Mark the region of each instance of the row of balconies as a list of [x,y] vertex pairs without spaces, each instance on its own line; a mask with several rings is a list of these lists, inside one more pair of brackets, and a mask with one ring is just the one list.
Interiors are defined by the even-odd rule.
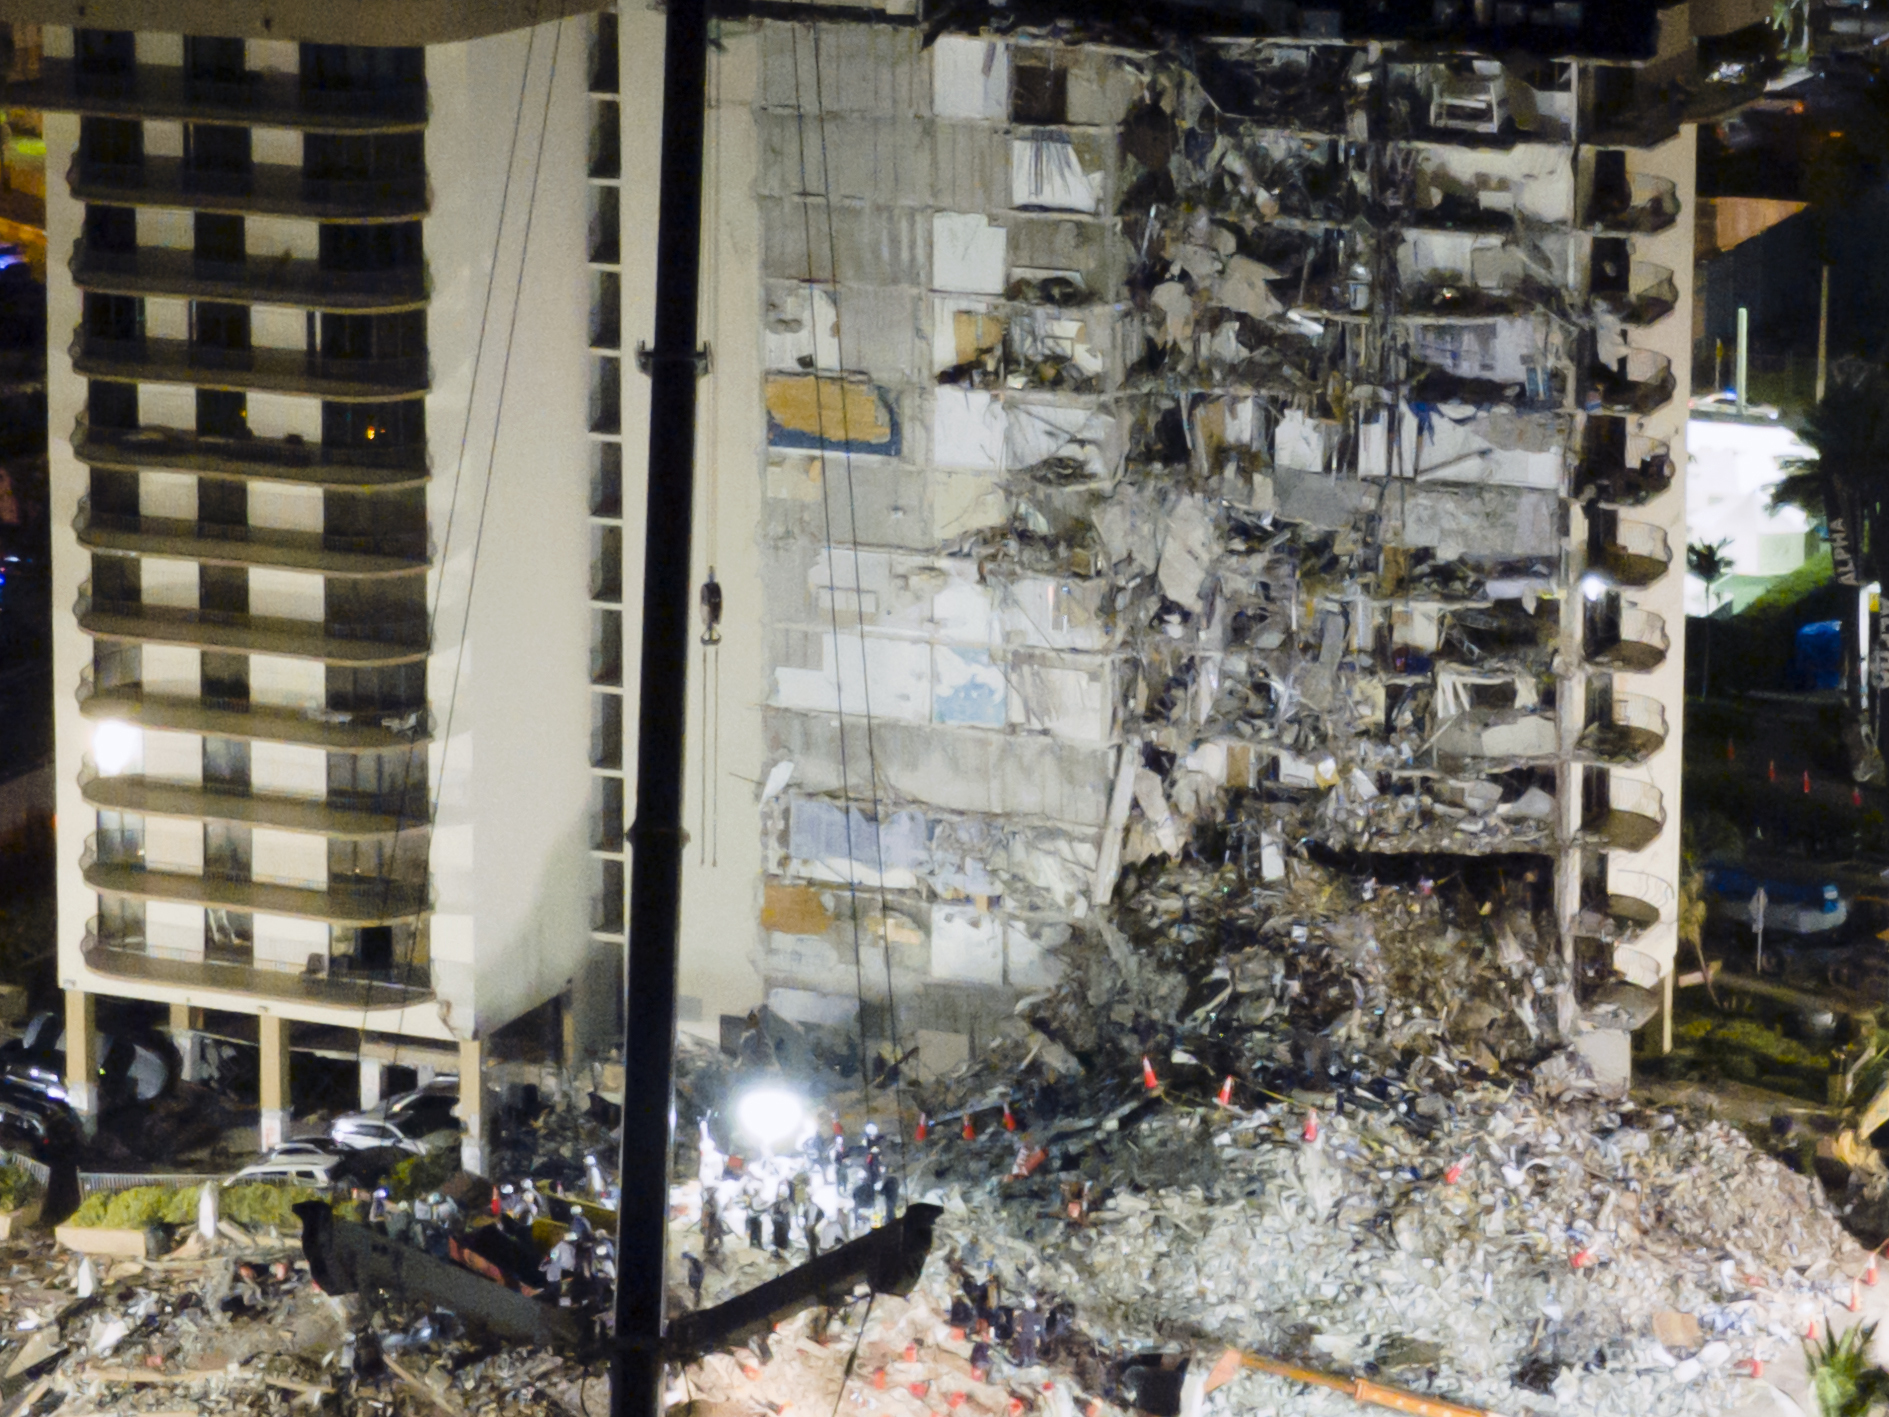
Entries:
[[424,354],[392,358],[344,358],[303,350],[272,348],[233,349],[167,337],[109,338],[80,329],[76,331],[69,351],[74,372],[86,377],[127,382],[183,383],[202,388],[304,394],[334,401],[377,402],[425,395],[430,385],[429,361]]
[[74,608],[81,630],[97,639],[177,645],[222,652],[270,655],[311,660],[342,666],[370,667],[422,661],[428,656],[428,628],[424,617],[409,620],[387,617],[368,622],[308,621],[194,607],[182,607],[94,599],[89,579],[82,586]]
[[431,475],[425,445],[337,446],[309,442],[297,436],[278,438],[208,434],[170,427],[93,427],[84,415],[79,416],[72,437],[74,457],[93,467],[158,470],[265,480],[358,491],[411,489],[425,484]]
[[432,730],[431,716],[423,711],[303,709],[207,695],[180,696],[148,692],[139,682],[100,687],[91,666],[84,667],[77,695],[82,715],[95,721],[116,720],[147,728],[248,741],[265,741],[317,748],[336,753],[387,751],[429,741]]
[[334,968],[318,973],[279,969],[227,957],[152,943],[142,936],[103,932],[95,916],[82,939],[82,954],[88,968],[113,978],[212,992],[365,1010],[400,1009],[432,999],[429,968],[419,966],[376,973]]
[[180,157],[148,156],[134,163],[75,158],[66,175],[74,200],[115,206],[173,208],[213,213],[301,218],[326,221],[386,221],[422,219],[431,209],[430,190],[424,174],[412,173],[366,179],[328,178],[308,175],[299,167],[257,162],[239,173],[189,168]]
[[125,72],[92,72],[72,59],[43,59],[38,79],[9,86],[9,105],[97,117],[271,127],[318,132],[394,132],[425,128],[429,110],[424,85],[337,88],[312,84],[304,76],[273,72],[251,72],[213,79],[195,75],[180,67],[137,63]]
[[370,577],[418,573],[430,565],[430,551],[425,533],[386,532],[373,536],[351,536],[158,517],[104,514],[94,510],[89,497],[81,499],[73,525],[81,545],[100,552],[160,556],[215,564],[265,566],[343,576]]
[[426,303],[429,293],[428,273],[421,265],[381,271],[328,270],[312,259],[255,256],[235,261],[214,260],[189,250],[151,246],[124,252],[102,249],[82,239],[74,243],[69,266],[75,285],[84,290],[131,296],[162,296],[234,303],[264,303],[348,313],[387,312],[416,308]]
[[134,844],[104,842],[95,834],[88,836],[80,864],[86,883],[99,892],[145,900],[166,900],[221,909],[294,917],[356,927],[396,924],[428,908],[428,890],[424,886],[383,877],[332,880],[324,888],[262,881],[206,867],[201,873],[153,868],[147,864],[143,850]]

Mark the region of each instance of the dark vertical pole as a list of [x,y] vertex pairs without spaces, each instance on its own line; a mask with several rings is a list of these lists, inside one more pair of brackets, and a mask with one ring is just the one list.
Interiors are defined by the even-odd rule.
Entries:
[[616,1349],[612,1366],[612,1417],[661,1417],[663,1385],[662,1331],[681,879],[685,712],[691,603],[691,543],[698,370],[697,355],[707,30],[706,0],[668,0],[659,188],[654,346],[643,362],[651,381],[635,816],[629,835],[632,859],[624,1049],[625,1077],[620,1180]]

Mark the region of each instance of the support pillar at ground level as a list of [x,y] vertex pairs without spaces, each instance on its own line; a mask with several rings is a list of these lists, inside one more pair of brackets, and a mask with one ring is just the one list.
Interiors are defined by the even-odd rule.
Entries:
[[201,1081],[201,1031],[203,1027],[203,1010],[184,1004],[171,1004],[169,1008],[169,1034],[179,1057],[182,1081]]
[[81,1117],[89,1133],[95,1126],[99,1109],[98,1077],[100,1057],[96,1019],[96,996],[84,991],[69,989],[64,991],[65,1011],[65,1027],[66,1089],[68,1102]]
[[464,1125],[461,1163],[463,1170],[476,1175],[484,1174],[486,1158],[486,1132],[487,1110],[482,1075],[482,1043],[477,1040],[462,1040],[459,1045],[459,1096],[458,1113]]
[[359,1107],[363,1110],[371,1109],[379,1104],[384,1094],[384,1063],[379,1059],[362,1056],[359,1061]]
[[260,1105],[259,1144],[265,1151],[280,1144],[287,1136],[290,1119],[290,1094],[288,1022],[279,1016],[263,1014],[258,1016],[260,1053]]

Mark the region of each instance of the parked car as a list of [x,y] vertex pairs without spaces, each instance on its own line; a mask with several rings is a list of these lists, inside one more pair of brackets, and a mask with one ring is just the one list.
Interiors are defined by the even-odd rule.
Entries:
[[1721,390],[1691,398],[1688,405],[1691,416],[1712,418],[1739,419],[1750,421],[1778,421],[1781,411],[1774,406],[1747,400],[1743,415],[1738,412],[1736,392],[1732,390]]
[[12,1079],[0,1077],[0,1147],[21,1151],[42,1159],[75,1143],[82,1133],[77,1117],[62,1097],[55,1098],[37,1090],[21,1086]]
[[325,1187],[331,1184],[344,1160],[343,1152],[326,1140],[291,1140],[274,1147],[266,1157],[243,1168],[224,1182],[225,1186],[260,1180],[284,1180],[317,1187]]
[[[107,1107],[128,1101],[149,1101],[167,1095],[174,1087],[180,1071],[179,1060],[167,1038],[153,1031],[129,1036],[101,1034],[98,1039],[101,1103]],[[22,1037],[0,1046],[0,1073],[22,1085],[63,1101],[65,1076],[64,1019],[58,1012],[39,1013],[28,1022]]]

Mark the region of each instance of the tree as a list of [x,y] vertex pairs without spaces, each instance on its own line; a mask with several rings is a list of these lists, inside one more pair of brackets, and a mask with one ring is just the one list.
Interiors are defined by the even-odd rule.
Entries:
[[1706,615],[1703,629],[1704,646],[1700,698],[1709,697],[1709,678],[1712,612],[1714,608],[1712,598],[1716,584],[1728,574],[1731,568],[1731,563],[1724,550],[1730,543],[1728,538],[1715,543],[1698,542],[1689,544],[1686,551],[1688,571],[1705,582],[1706,590]]

